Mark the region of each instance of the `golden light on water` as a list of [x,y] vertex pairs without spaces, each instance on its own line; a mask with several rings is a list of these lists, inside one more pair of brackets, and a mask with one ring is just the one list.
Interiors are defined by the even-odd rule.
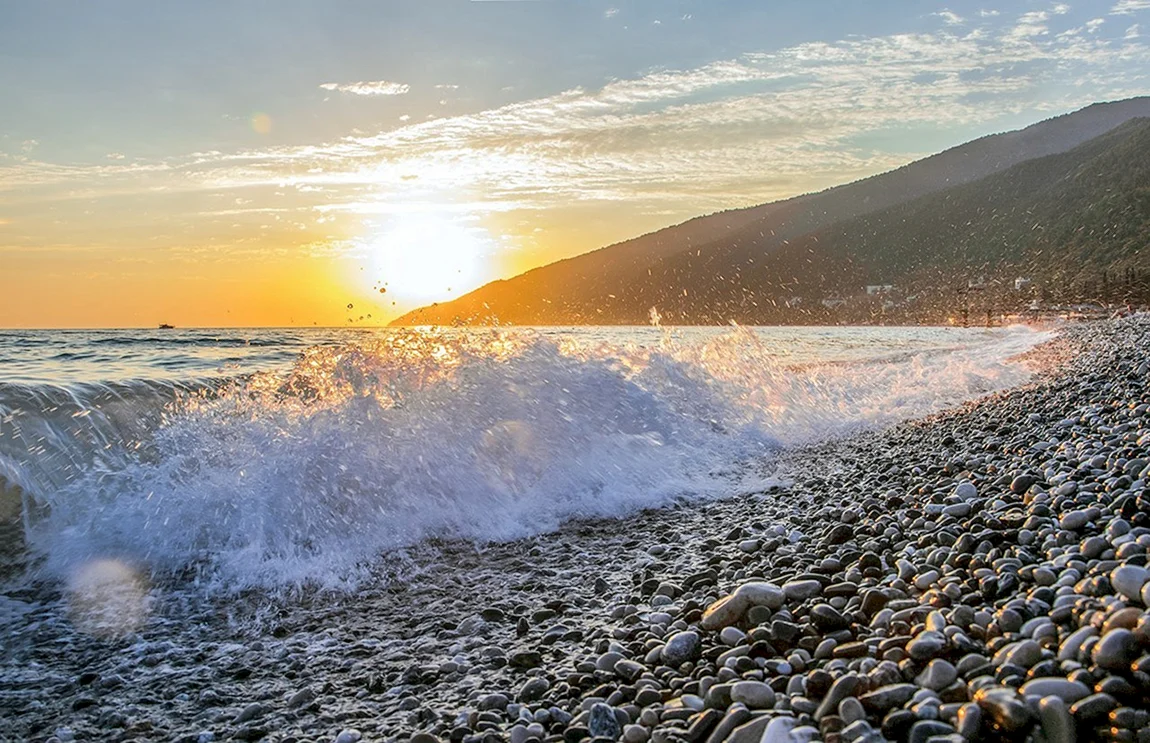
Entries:
[[92,561],[82,566],[72,575],[68,585],[68,598],[71,620],[80,631],[99,637],[111,639],[124,636],[142,627],[149,613],[148,582],[132,568],[118,560],[108,559]]

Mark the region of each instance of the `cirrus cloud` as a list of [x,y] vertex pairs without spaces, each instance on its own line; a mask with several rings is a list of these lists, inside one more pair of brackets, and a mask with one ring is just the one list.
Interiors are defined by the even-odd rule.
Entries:
[[[742,53],[696,66],[650,70],[636,76],[428,119],[416,107],[392,125],[361,129],[335,140],[91,165],[55,164],[21,155],[0,160],[0,190],[11,203],[48,212],[51,200],[123,197],[135,212],[138,198],[199,198],[224,235],[239,218],[232,201],[238,194],[260,200],[260,211],[243,210],[274,229],[284,223],[316,240],[391,213],[461,203],[471,215],[517,213],[525,225],[547,218],[546,213],[588,203],[604,209],[681,217],[793,195],[894,168],[936,148],[942,132],[954,142],[1044,116],[1067,112],[1095,101],[1141,95],[1150,89],[1150,46],[1138,35],[1104,34],[1094,20],[1082,26],[1054,8],[991,21],[967,19],[972,28],[951,26],[941,17],[933,31],[838,39]],[[399,94],[400,83],[326,83],[323,89],[355,95]],[[931,133],[928,143],[915,138],[921,132]]]
[[360,81],[362,82],[338,83],[333,82],[321,84],[320,88],[325,90],[361,96],[395,96],[407,94],[410,90],[410,86],[406,84],[387,81]]
[[1150,9],[1150,0],[1119,0],[1119,2],[1112,7],[1110,11],[1112,15],[1125,15],[1132,14],[1138,11]]

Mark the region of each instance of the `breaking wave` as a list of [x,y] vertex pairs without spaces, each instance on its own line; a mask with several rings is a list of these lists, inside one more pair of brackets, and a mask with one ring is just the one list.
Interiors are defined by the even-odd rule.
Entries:
[[221,590],[310,584],[352,586],[386,553],[435,537],[499,541],[552,530],[569,518],[622,515],[680,498],[733,495],[761,487],[770,452],[926,414],[1026,380],[1028,372],[1009,360],[1049,336],[1022,328],[977,334],[961,345],[848,363],[789,366],[767,340],[740,328],[704,342],[683,343],[670,336],[650,347],[550,336],[531,331],[405,331],[305,350],[289,371],[184,383],[139,381],[114,385],[0,386],[0,500],[19,500],[20,526],[35,575],[59,578],[94,560],[116,559],[158,576],[181,576]]

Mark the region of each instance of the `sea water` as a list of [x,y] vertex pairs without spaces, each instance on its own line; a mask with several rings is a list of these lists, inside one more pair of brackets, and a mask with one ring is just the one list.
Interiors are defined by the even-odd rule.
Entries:
[[572,518],[622,516],[684,498],[736,497],[765,486],[778,451],[922,416],[1027,380],[1029,372],[1014,359],[1051,335],[1027,328],[590,328],[475,329],[0,331],[0,510],[24,580],[63,581],[92,565],[124,565],[155,580],[192,580],[212,591],[308,586],[350,588],[401,549],[429,539],[503,540],[547,532]]

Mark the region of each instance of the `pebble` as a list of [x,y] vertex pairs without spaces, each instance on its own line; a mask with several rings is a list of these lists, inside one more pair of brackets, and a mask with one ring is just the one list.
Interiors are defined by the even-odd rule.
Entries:
[[632,681],[639,677],[646,669],[641,663],[634,661],[625,659],[619,661],[615,664],[613,669],[616,674],[628,681]]
[[850,621],[841,613],[833,607],[828,604],[818,604],[810,609],[810,618],[812,623],[819,630],[823,632],[833,632],[848,629],[850,625]]
[[955,495],[965,500],[970,500],[975,498],[979,495],[976,486],[971,481],[962,481],[956,485],[954,492]]
[[941,633],[925,629],[907,644],[906,651],[911,658],[918,661],[927,661],[941,654],[946,647],[947,643],[946,637]]
[[954,728],[948,724],[935,720],[921,720],[916,722],[911,726],[909,734],[907,738],[908,743],[926,743],[937,736],[945,736],[955,732]]
[[1096,693],[1074,703],[1070,708],[1070,713],[1079,721],[1095,720],[1103,717],[1117,706],[1117,701],[1107,693]]
[[818,595],[822,592],[822,584],[815,580],[800,580],[784,583],[782,587],[787,601],[796,603],[801,602]]
[[1113,671],[1124,671],[1138,655],[1138,643],[1133,633],[1126,629],[1113,629],[1102,636],[1093,648],[1092,657],[1095,664],[1102,668]]
[[1009,732],[1021,730],[1030,722],[1031,716],[1030,710],[1025,702],[1014,689],[997,686],[992,686],[979,689],[975,694],[973,701],[986,713],[989,718],[999,729]]
[[701,639],[698,633],[691,631],[681,631],[672,635],[664,646],[661,654],[663,663],[676,668],[687,662],[692,662],[698,659],[701,651]]
[[1068,704],[1073,703],[1090,695],[1091,691],[1089,687],[1080,682],[1058,677],[1046,677],[1033,679],[1023,684],[1019,690],[1022,695],[1027,696],[1033,695],[1040,697],[1056,697]]
[[1060,646],[1057,656],[1057,660],[1062,661],[1075,661],[1083,646],[1088,639],[1098,636],[1098,630],[1090,626],[1084,626],[1073,632],[1066,638]]
[[797,720],[791,717],[777,717],[770,721],[766,727],[761,737],[757,743],[795,743],[798,739],[792,735],[798,724]]
[[1086,511],[1080,510],[1073,511],[1063,515],[1060,520],[1059,524],[1062,529],[1070,531],[1076,531],[1081,529],[1089,522],[1090,518]]
[[615,713],[614,708],[607,704],[600,702],[591,706],[587,726],[592,736],[607,738],[611,740],[617,740],[622,732],[622,728]]
[[1056,696],[1050,696],[1041,699],[1039,703],[1039,717],[1042,731],[1048,743],[1074,743],[1077,739],[1075,722],[1065,702]]
[[293,709],[299,707],[306,706],[312,703],[316,698],[315,692],[311,689],[306,687],[294,693],[288,700],[288,707]]
[[730,692],[730,697],[733,702],[745,704],[749,709],[768,709],[775,706],[775,693],[768,684],[758,681],[740,681],[732,685]]
[[776,610],[782,607],[786,598],[781,588],[773,584],[764,582],[748,582],[740,586],[735,592],[711,605],[704,614],[700,623],[703,629],[715,631],[738,622],[751,606],[764,606],[772,610]]
[[910,700],[919,690],[915,684],[897,683],[880,687],[860,697],[860,701],[865,708],[880,713],[884,713],[896,707],[900,707]]
[[262,704],[258,702],[253,702],[242,709],[234,718],[234,723],[245,723],[263,716],[267,713],[268,709]]
[[957,732],[964,738],[968,740],[975,740],[979,732],[981,725],[982,717],[980,707],[974,703],[965,703],[960,706],[956,714]]
[[853,695],[860,682],[859,677],[853,674],[846,674],[834,681],[826,695],[814,713],[815,720],[820,720],[824,717],[837,711],[838,706],[842,700]]
[[[1105,322],[1081,331],[1097,354],[1073,354],[1076,372],[1039,375],[1032,386],[916,424],[834,444],[829,468],[813,468],[782,488],[732,501],[686,504],[631,520],[577,523],[548,538],[485,547],[483,560],[461,560],[489,594],[479,606],[460,601],[464,574],[449,565],[399,592],[372,597],[370,607],[411,607],[392,639],[369,627],[387,612],[334,624],[307,612],[285,615],[275,632],[234,646],[208,641],[190,650],[147,633],[104,661],[88,644],[51,693],[15,712],[25,738],[68,722],[76,737],[171,738],[169,705],[199,726],[242,724],[234,738],[331,739],[333,721],[410,743],[579,743],[590,739],[645,743],[740,743],[1000,740],[1136,740],[1150,721],[1144,694],[1150,675],[1150,497],[1145,492],[1150,443],[1150,401],[1145,390],[1150,318],[1122,321],[1138,331],[1125,340]],[[224,682],[207,684],[196,673],[169,674],[170,692],[148,677],[147,668],[182,669],[204,664]],[[74,634],[55,636],[58,648],[85,640]],[[107,714],[112,699],[127,712],[118,719]],[[266,700],[284,700],[285,722]],[[322,694],[322,715],[311,714]]]
[[543,697],[550,688],[550,683],[546,678],[540,677],[534,677],[523,684],[517,696],[517,700],[521,702],[530,702],[535,701]]
[[930,662],[924,670],[915,680],[918,685],[936,691],[940,691],[955,682],[958,677],[958,672],[952,664],[944,660],[936,659]]
[[1141,596],[1144,587],[1150,579],[1150,571],[1143,567],[1135,565],[1123,565],[1114,569],[1110,575],[1110,583],[1116,591],[1127,599],[1138,603],[1142,602]]

